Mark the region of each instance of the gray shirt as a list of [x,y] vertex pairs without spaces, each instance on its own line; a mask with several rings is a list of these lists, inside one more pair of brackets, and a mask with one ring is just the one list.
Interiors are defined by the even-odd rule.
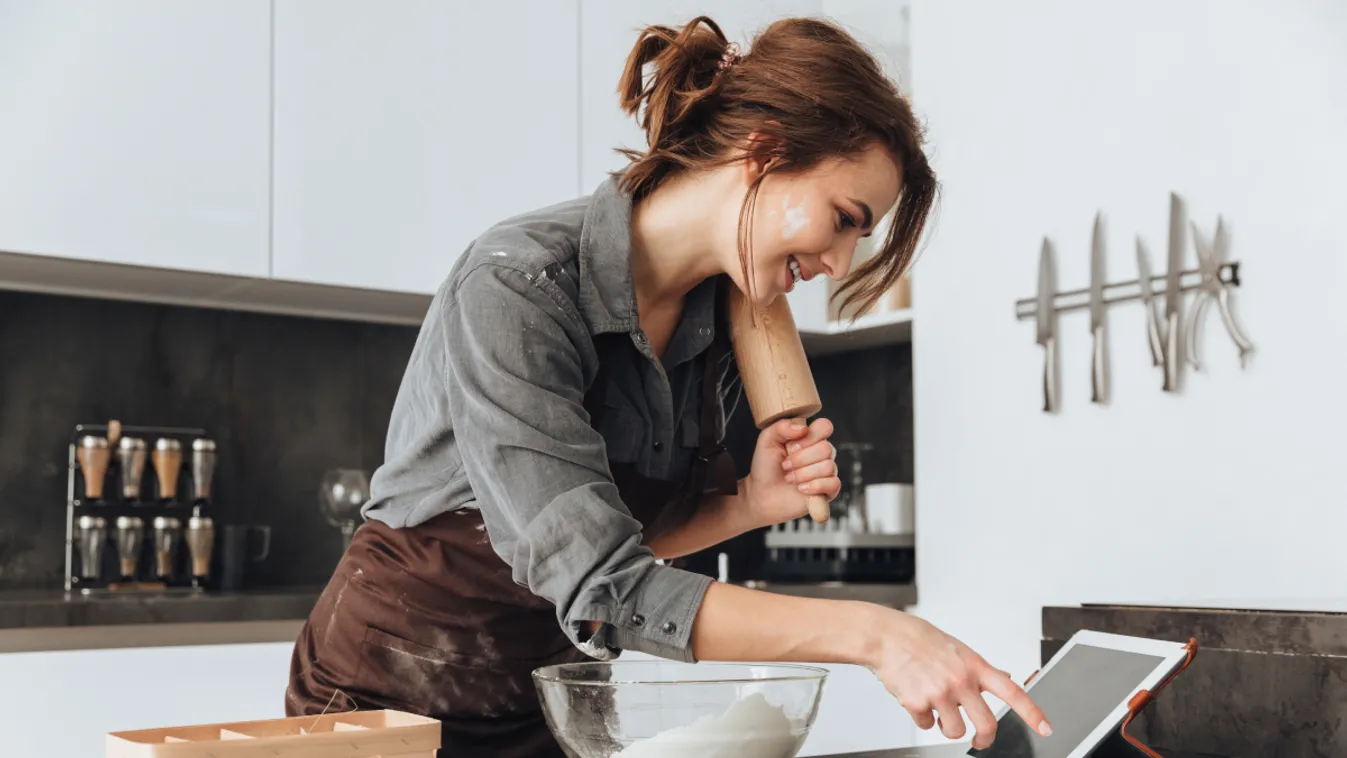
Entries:
[[[710,578],[657,563],[650,549],[641,543],[641,525],[623,503],[609,471],[608,459],[630,464],[643,476],[681,482],[697,448],[703,362],[715,330],[715,281],[705,280],[688,294],[680,321],[662,360],[652,350],[639,324],[630,266],[631,200],[609,179],[592,195],[506,220],[483,233],[459,259],[433,299],[413,351],[392,412],[383,465],[374,474],[365,515],[398,528],[413,525],[460,507],[480,509],[493,550],[511,567],[514,580],[555,604],[561,627],[576,646],[595,658],[609,659],[625,648],[690,661],[690,630]],[[582,402],[602,360],[609,374],[601,429],[592,428]],[[597,334],[624,333],[631,338],[598,343],[611,346],[596,350]],[[585,621],[603,622],[598,633],[589,638]],[[723,430],[723,395],[717,416]]]

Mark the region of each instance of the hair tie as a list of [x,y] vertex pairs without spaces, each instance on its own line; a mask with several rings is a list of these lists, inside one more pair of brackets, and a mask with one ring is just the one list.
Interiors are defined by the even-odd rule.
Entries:
[[723,71],[736,63],[740,60],[740,48],[737,43],[729,42],[722,55],[717,67],[719,71]]

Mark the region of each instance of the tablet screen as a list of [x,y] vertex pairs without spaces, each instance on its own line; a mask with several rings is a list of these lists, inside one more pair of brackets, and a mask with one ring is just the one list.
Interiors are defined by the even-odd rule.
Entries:
[[1061,659],[1031,687],[1030,695],[1047,716],[1054,730],[1051,738],[1043,738],[1013,711],[1008,711],[1000,718],[993,746],[983,750],[972,749],[966,754],[986,758],[1065,758],[1103,722],[1115,708],[1124,702],[1165,659],[1158,656],[1080,644],[1076,644],[1064,653]]

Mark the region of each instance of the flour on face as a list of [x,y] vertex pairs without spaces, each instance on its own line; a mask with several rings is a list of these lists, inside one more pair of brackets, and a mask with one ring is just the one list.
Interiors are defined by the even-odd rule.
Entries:
[[791,205],[791,198],[788,194],[783,200],[782,207],[783,217],[781,235],[782,240],[789,240],[795,237],[809,225],[810,221],[802,204]]

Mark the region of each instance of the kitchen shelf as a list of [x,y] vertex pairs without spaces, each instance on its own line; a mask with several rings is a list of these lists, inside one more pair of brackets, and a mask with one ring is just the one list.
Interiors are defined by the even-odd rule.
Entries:
[[428,294],[363,289],[266,278],[261,278],[7,252],[0,252],[0,290],[7,290],[163,304],[413,326],[420,325],[433,297]]
[[801,329],[800,334],[807,355],[814,357],[873,347],[903,343],[911,341],[913,314],[912,308],[868,314],[852,321],[830,322],[825,330]]

